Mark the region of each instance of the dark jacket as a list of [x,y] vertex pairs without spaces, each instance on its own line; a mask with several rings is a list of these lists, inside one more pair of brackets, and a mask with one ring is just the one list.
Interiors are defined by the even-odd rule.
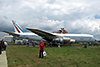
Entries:
[[0,42],[0,50],[1,48],[1,40]]
[[1,40],[0,42],[0,51],[2,49]]
[[4,41],[1,41],[1,48],[4,48]]

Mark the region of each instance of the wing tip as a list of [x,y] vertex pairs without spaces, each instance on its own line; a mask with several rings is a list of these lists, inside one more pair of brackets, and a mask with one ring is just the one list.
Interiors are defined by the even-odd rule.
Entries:
[[36,28],[34,28],[25,28],[28,30],[32,30]]
[[30,30],[30,28],[25,28],[28,30]]

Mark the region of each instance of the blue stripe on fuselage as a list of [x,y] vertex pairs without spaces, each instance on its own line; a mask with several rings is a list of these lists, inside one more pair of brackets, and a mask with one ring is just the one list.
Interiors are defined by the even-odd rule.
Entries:
[[65,37],[72,38],[70,39],[82,38],[88,38],[89,40],[90,41],[92,37],[80,36],[63,36]]
[[39,37],[41,36],[31,35],[20,35],[20,37]]

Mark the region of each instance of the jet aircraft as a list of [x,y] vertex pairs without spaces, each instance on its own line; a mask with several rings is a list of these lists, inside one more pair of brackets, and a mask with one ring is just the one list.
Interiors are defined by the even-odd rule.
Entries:
[[14,35],[12,36],[17,37],[25,39],[39,40],[42,40],[43,39],[49,42],[60,42],[65,43],[78,42],[92,42],[97,40],[93,37],[93,35],[87,34],[70,34],[66,33],[68,34],[64,34],[60,33],[62,34],[57,33],[53,33],[41,30],[37,29],[27,28],[25,28],[29,30],[32,32],[27,32],[23,31],[23,30],[13,19],[12,21],[14,26],[15,32],[1,31],[7,33],[10,35]]
[[57,33],[52,33],[41,30],[37,29],[27,28],[25,28],[36,34],[40,36],[44,39],[51,42],[54,41],[58,42],[56,41],[61,42],[65,43],[64,42],[68,43],[75,42],[92,42],[97,40],[92,36],[94,35],[86,34],[67,34],[69,33],[65,34],[59,33],[61,34]]
[[29,39],[37,41],[42,40],[42,37],[41,37],[34,33],[22,31],[24,30],[13,20],[12,19],[12,24],[13,22],[15,32],[1,31],[7,33],[10,35],[13,35],[15,40],[17,36],[17,38],[25,39]]

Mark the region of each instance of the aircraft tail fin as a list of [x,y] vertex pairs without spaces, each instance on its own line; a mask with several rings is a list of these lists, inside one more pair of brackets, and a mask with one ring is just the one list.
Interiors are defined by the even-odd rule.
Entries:
[[15,32],[20,33],[24,33],[23,29],[13,20],[12,21],[14,26]]

